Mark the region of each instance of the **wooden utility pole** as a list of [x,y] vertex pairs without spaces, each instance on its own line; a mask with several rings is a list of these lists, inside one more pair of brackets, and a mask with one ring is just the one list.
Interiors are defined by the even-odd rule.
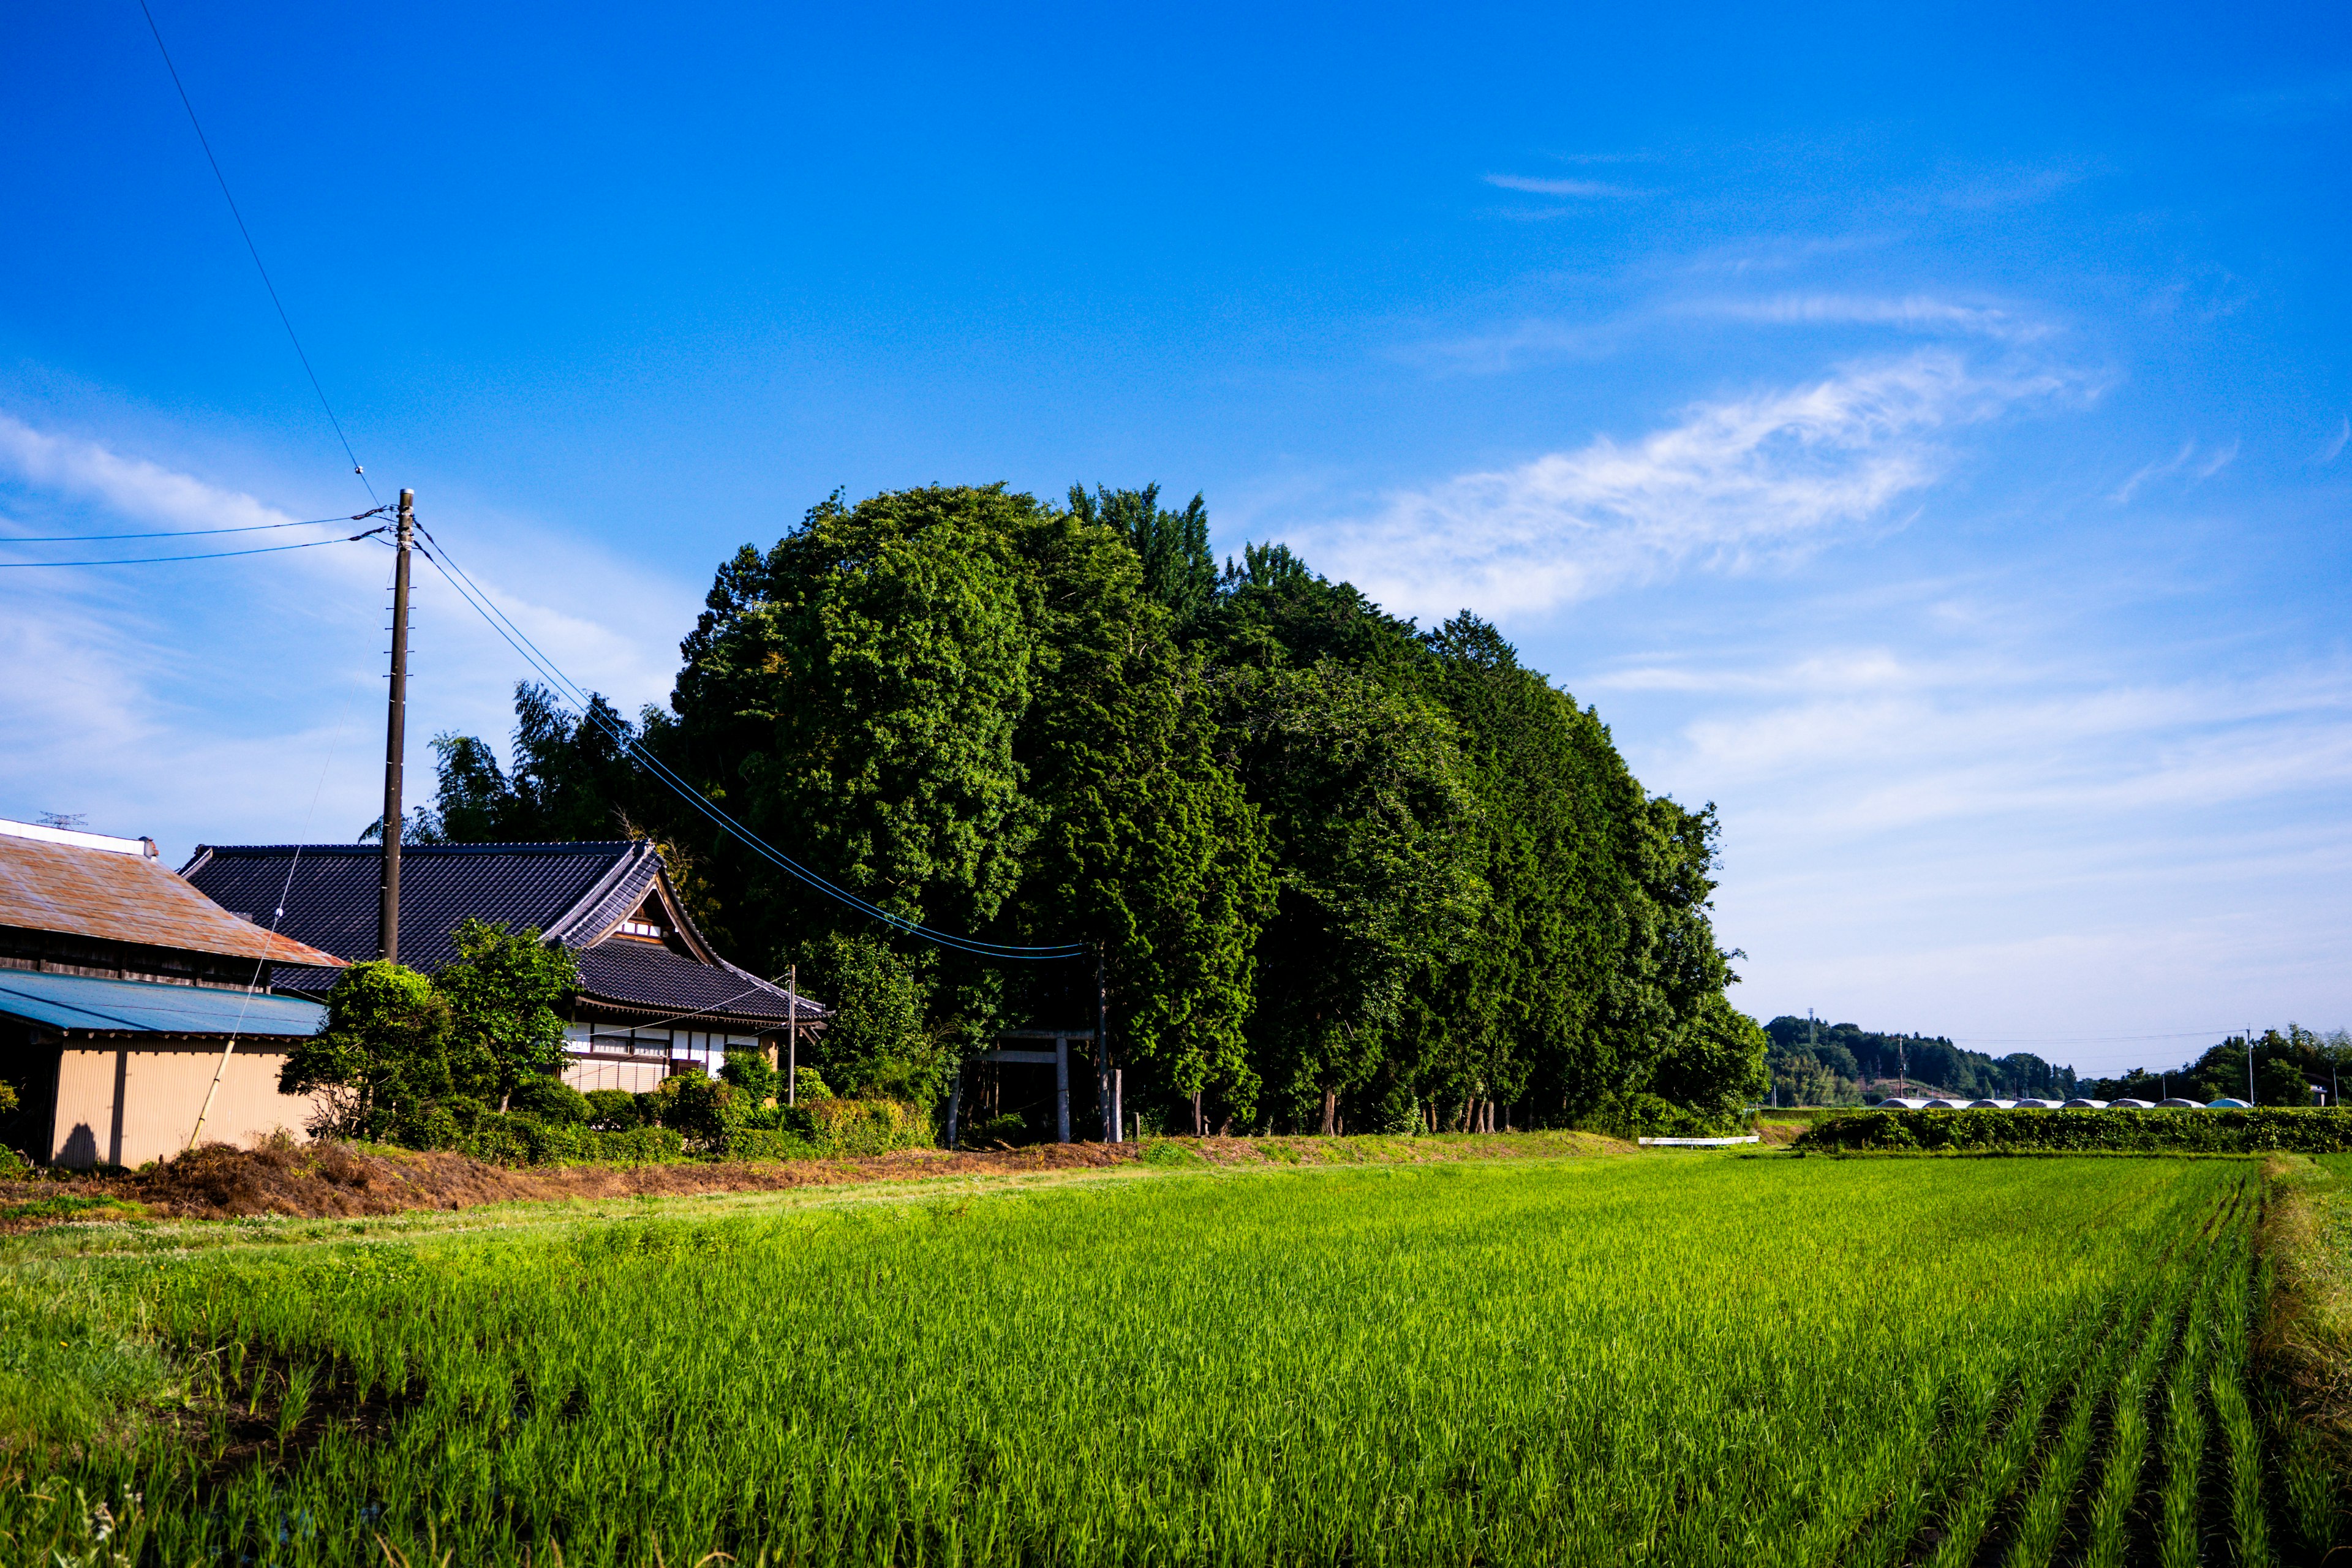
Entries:
[[1098,943],[1097,950],[1097,1012],[1095,1033],[1098,1096],[1103,1141],[1108,1144],[1121,1141],[1118,1113],[1108,1049],[1108,1005],[1103,950]]
[[385,962],[398,962],[399,892],[408,617],[414,536],[413,489],[400,491],[397,513],[396,549],[382,842],[378,957]]
[[788,1106],[796,1105],[797,1052],[797,1020],[798,1004],[796,976],[796,963],[788,965],[787,980],[788,998],[788,1021],[787,1089],[786,1102]]

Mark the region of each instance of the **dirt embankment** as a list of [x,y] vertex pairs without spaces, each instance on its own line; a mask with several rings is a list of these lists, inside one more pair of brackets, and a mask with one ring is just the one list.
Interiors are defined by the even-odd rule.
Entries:
[[1420,1138],[1216,1138],[1054,1144],[978,1152],[916,1150],[851,1159],[791,1162],[727,1162],[507,1168],[453,1152],[356,1148],[332,1142],[298,1142],[283,1136],[249,1150],[211,1143],[141,1173],[0,1183],[0,1234],[71,1219],[147,1218],[219,1220],[257,1216],[359,1217],[422,1210],[457,1210],[495,1204],[775,1190],[849,1184],[1106,1168],[1141,1161],[1157,1165],[1340,1165],[1575,1154],[1622,1150],[1624,1143],[1585,1132]]
[[779,1163],[746,1162],[505,1168],[452,1152],[357,1149],[337,1142],[299,1143],[283,1137],[249,1150],[212,1143],[137,1173],[0,1184],[0,1228],[20,1229],[58,1219],[131,1217],[122,1208],[109,1214],[60,1197],[132,1204],[142,1217],[216,1220],[271,1215],[292,1217],[357,1217],[423,1210],[454,1210],[502,1203],[772,1190],[850,1183],[1108,1166],[1134,1159],[1135,1145],[1069,1144],[983,1153],[909,1151],[851,1160]]

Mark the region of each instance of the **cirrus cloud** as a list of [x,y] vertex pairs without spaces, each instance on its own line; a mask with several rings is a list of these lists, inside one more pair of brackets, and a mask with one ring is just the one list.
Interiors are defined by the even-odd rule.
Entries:
[[1904,357],[1842,367],[1814,383],[1691,406],[1676,423],[1624,444],[1607,436],[1504,469],[1464,474],[1427,488],[1394,492],[1370,516],[1293,530],[1293,539],[1393,610],[1418,615],[1444,615],[1465,605],[1495,617],[1537,612],[1689,566],[1725,572],[1815,546],[1842,528],[1880,521],[1944,475],[1953,459],[1945,437],[2063,389],[2067,378],[2051,369],[1982,373],[1949,351],[1924,351]]

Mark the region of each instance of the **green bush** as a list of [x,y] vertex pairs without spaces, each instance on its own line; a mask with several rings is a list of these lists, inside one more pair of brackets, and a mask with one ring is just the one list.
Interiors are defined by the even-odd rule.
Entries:
[[1580,1124],[1584,1129],[1626,1139],[1643,1137],[1703,1137],[1722,1135],[1724,1128],[1686,1108],[1651,1093],[1608,1096]]
[[1016,1112],[992,1117],[967,1118],[958,1141],[963,1148],[987,1148],[1000,1145],[1015,1146],[1037,1141],[1036,1135],[1024,1118]]
[[2244,1110],[1861,1111],[1820,1121],[1798,1135],[1793,1149],[1829,1152],[1913,1151],[2001,1153],[2042,1151],[2165,1153],[2352,1152],[2352,1110],[2282,1109]]
[[825,1152],[807,1137],[798,1132],[769,1128],[740,1127],[729,1130],[720,1152],[727,1159],[789,1161],[821,1158]]
[[835,1099],[834,1093],[815,1068],[798,1067],[793,1076],[797,1100],[802,1102]]
[[934,1146],[935,1139],[929,1115],[920,1107],[898,1100],[833,1099],[814,1101],[796,1109],[807,1111],[819,1147],[833,1157],[877,1154],[901,1149]]
[[625,1131],[646,1125],[639,1103],[641,1097],[627,1090],[616,1089],[600,1089],[587,1091],[583,1098],[588,1108],[589,1125],[602,1131]]
[[[737,1090],[695,1074],[669,1079],[660,1093],[635,1097],[607,1089],[582,1099],[600,1124],[610,1115],[617,1125],[592,1125],[520,1111],[480,1116],[471,1128],[440,1127],[441,1141],[426,1146],[457,1150],[483,1162],[513,1167],[583,1163],[656,1163],[700,1157],[782,1160],[862,1156],[934,1144],[930,1121],[920,1107],[892,1100],[825,1100],[793,1108],[769,1108],[753,1118],[730,1115]],[[638,1114],[641,1102],[648,1102],[667,1119],[659,1123],[621,1122]]]
[[733,1049],[726,1052],[720,1076],[751,1107],[757,1108],[782,1095],[782,1075],[769,1061],[765,1052],[759,1049]]
[[585,1096],[554,1078],[542,1076],[526,1079],[515,1089],[509,1101],[509,1111],[530,1114],[551,1124],[585,1125],[591,1119],[591,1103]]
[[670,1076],[651,1096],[641,1097],[640,1105],[650,1100],[656,1113],[651,1119],[683,1134],[690,1144],[714,1144],[723,1140],[730,1125],[729,1104],[740,1097],[732,1086],[709,1078],[696,1070]]
[[685,1140],[673,1130],[656,1126],[641,1126],[634,1129],[593,1133],[591,1158],[601,1163],[656,1163],[678,1162],[686,1157]]
[[521,1112],[501,1117],[488,1117],[454,1145],[458,1151],[485,1163],[513,1166],[598,1163],[648,1163],[684,1159],[686,1140],[672,1129],[642,1126],[620,1131],[601,1131],[575,1122],[552,1122]]

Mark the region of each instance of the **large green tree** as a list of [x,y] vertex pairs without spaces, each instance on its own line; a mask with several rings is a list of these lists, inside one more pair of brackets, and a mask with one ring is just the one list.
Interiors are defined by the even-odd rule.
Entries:
[[756,835],[885,913],[881,920],[830,899],[648,785],[612,742],[620,716],[568,717],[534,688],[520,689],[512,771],[468,737],[444,737],[441,822],[452,837],[623,830],[649,832],[693,875],[698,913],[759,963],[799,963],[810,989],[840,1007],[834,1039],[811,1049],[846,1089],[928,1095],[1007,1023],[1084,1025],[1096,1006],[1094,963],[989,963],[908,934],[915,921],[1012,945],[1084,942],[1100,962],[1130,1101],[1174,1123],[1407,1128],[1572,1121],[1628,1098],[1657,1093],[1699,1120],[1720,1119],[1757,1086],[1754,1026],[1724,1000],[1733,977],[1712,927],[1716,817],[1643,792],[1598,716],[1523,665],[1497,629],[1466,615],[1423,632],[1277,544],[1248,547],[1219,574],[1208,552],[1205,502],[1164,510],[1157,489],[1072,490],[1063,509],[996,487],[937,486],[822,504],[767,551],[745,547],[719,568],[667,711],[642,716],[634,737]]
[[[660,739],[750,826],[825,876],[898,917],[1016,944],[1090,943],[1102,952],[1121,1056],[1188,1096],[1214,1080],[1227,1094],[1249,1093],[1239,1028],[1250,1007],[1252,939],[1270,900],[1262,827],[1213,752],[1202,668],[1173,641],[1174,613],[1146,592],[1141,563],[1120,527],[992,489],[934,488],[823,506],[763,556],[746,548],[719,574],[674,694],[675,734]],[[1090,1015],[1090,966],[1007,972],[950,952],[919,959],[925,1038],[944,1042],[951,1059],[983,1044],[1010,1008]],[[906,939],[750,858],[736,855],[736,892],[782,956],[803,952],[846,984],[885,973],[873,963],[846,963],[834,936],[907,944]]]

